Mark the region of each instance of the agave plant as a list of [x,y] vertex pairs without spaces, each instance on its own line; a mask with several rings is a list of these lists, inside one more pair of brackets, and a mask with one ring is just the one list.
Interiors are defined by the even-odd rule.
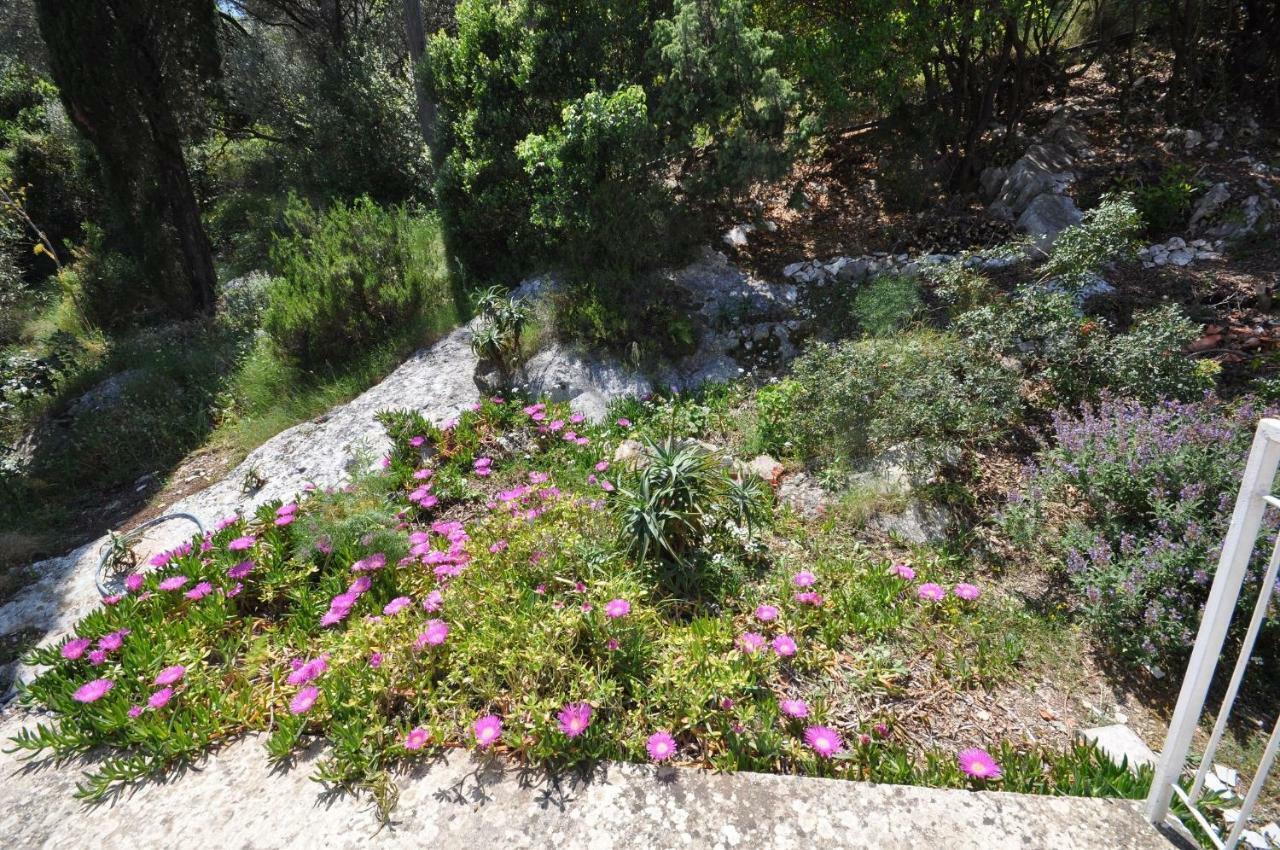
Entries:
[[510,370],[519,354],[522,334],[529,317],[529,311],[525,304],[519,299],[508,296],[502,287],[494,286],[480,293],[476,299],[476,308],[481,320],[472,335],[472,348],[478,357],[495,361],[503,370]]

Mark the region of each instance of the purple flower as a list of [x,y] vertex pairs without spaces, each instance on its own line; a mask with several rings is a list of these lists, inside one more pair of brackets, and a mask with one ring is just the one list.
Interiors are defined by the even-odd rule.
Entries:
[[92,644],[92,640],[87,638],[79,638],[70,641],[63,645],[60,651],[63,658],[70,660],[76,660],[80,659]]
[[670,734],[664,731],[654,732],[647,740],[646,749],[650,758],[656,762],[664,761],[672,757],[676,751],[676,742]]
[[422,603],[423,610],[429,613],[433,613],[439,611],[443,605],[443,600],[442,593],[438,590],[431,590]]
[[762,622],[769,622],[777,619],[779,612],[777,607],[771,605],[761,604],[755,610],[755,617]]
[[944,599],[946,592],[940,585],[931,582],[920,585],[917,592],[919,598],[923,600],[937,602]]
[[158,586],[161,591],[175,591],[180,589],[187,584],[190,580],[187,576],[177,575],[165,579],[160,582]]
[[834,730],[823,726],[811,726],[805,729],[804,739],[807,745],[822,758],[828,758],[840,752],[843,748],[843,742],[840,735]]
[[153,684],[161,686],[170,686],[182,680],[186,672],[186,668],[181,665],[173,665],[163,669],[155,678]]
[[753,654],[765,645],[766,639],[760,634],[753,632],[744,632],[737,640],[737,644],[740,650],[747,654]]
[[287,683],[294,686],[305,684],[315,679],[327,671],[329,655],[326,653],[305,662],[294,661],[294,669],[287,679]]
[[796,573],[792,577],[792,583],[797,587],[804,588],[809,587],[816,583],[816,576],[810,571],[804,570]]
[[203,598],[214,591],[211,583],[205,581],[199,583],[183,595],[190,600],[198,600]]
[[560,730],[569,738],[575,738],[582,734],[588,727],[592,718],[592,709],[590,705],[584,702],[566,704],[558,714],[558,722]]
[[373,669],[377,669],[381,667],[383,662],[383,655],[379,652],[374,652],[369,657],[368,662],[368,666]]
[[794,655],[797,649],[795,641],[788,635],[783,634],[775,637],[771,644],[774,651],[777,655],[784,657],[789,657]]
[[611,619],[615,619],[623,617],[629,614],[631,609],[630,602],[624,599],[618,598],[612,600],[605,605],[604,610],[607,617]]
[[144,709],[141,705],[135,704],[128,709],[127,715],[131,718],[137,718],[142,714]]
[[971,777],[979,779],[998,779],[1003,775],[1000,766],[988,752],[979,748],[968,748],[958,753],[958,760],[961,770]]
[[101,698],[113,688],[114,682],[108,679],[97,679],[84,684],[74,692],[73,699],[82,703],[92,703]]
[[417,649],[421,649],[428,645],[437,646],[443,644],[447,637],[449,630],[448,626],[443,620],[435,619],[428,621],[426,630],[417,637],[416,644]]
[[300,690],[290,703],[289,708],[290,713],[296,715],[302,714],[308,712],[313,706],[317,700],[320,694],[320,690],[314,686],[306,686]]
[[889,573],[899,577],[907,581],[913,580],[916,575],[915,570],[907,564],[900,562],[895,562],[889,569]]
[[246,535],[234,539],[228,543],[227,547],[229,551],[244,551],[253,547],[256,542],[256,538],[251,535]]
[[393,598],[383,609],[383,614],[389,616],[394,615],[412,604],[410,597],[404,596]]
[[132,573],[126,577],[124,584],[125,588],[131,593],[136,593],[143,587],[144,581],[144,577],[138,573]]
[[228,577],[234,580],[244,579],[255,567],[255,562],[251,560],[246,560],[228,568],[227,573]]
[[793,598],[797,603],[819,607],[823,605],[824,600],[821,594],[814,592],[798,592],[793,594]]
[[979,598],[981,594],[981,589],[973,584],[965,583],[958,583],[955,587],[953,591],[956,597],[966,601],[973,601]]
[[486,748],[501,739],[503,726],[501,718],[496,715],[487,715],[476,720],[473,726],[473,732],[477,745],[481,748]]
[[153,709],[159,709],[167,705],[173,696],[173,689],[169,687],[164,687],[152,693],[148,700],[149,707]]
[[426,729],[419,727],[415,727],[405,736],[404,746],[406,750],[416,751],[421,749],[427,743],[428,737],[428,733]]
[[96,649],[88,653],[88,659],[91,665],[95,667],[100,666],[105,663],[107,656],[106,650]]
[[809,716],[809,707],[805,701],[797,699],[793,700],[781,700],[780,707],[783,713],[792,718],[803,718]]

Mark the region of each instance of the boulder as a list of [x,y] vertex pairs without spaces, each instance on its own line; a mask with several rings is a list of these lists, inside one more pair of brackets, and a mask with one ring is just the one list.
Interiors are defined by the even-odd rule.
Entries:
[[771,456],[762,454],[745,464],[745,471],[756,476],[767,483],[772,487],[777,487],[784,471],[783,465]]
[[1017,217],[1039,196],[1047,192],[1058,192],[1067,186],[1075,178],[1071,168],[1074,160],[1061,145],[1041,143],[1031,146],[1024,155],[1011,166],[992,207]]
[[1041,251],[1047,252],[1052,246],[1060,232],[1066,228],[1081,223],[1083,216],[1069,196],[1047,192],[1033,199],[1018,219],[1016,225],[1018,229],[1028,233]]
[[585,409],[573,408],[596,421],[604,416],[607,399],[645,395],[652,391],[652,386],[647,378],[607,355],[581,352],[567,348],[559,343],[554,343],[529,359],[522,369],[524,387],[532,397],[545,396],[554,401],[578,402]]
[[979,177],[982,197],[992,201],[998,195],[1007,175],[1007,168],[991,166],[983,169]]
[[897,513],[883,513],[876,516],[869,522],[869,526],[883,532],[900,538],[906,542],[919,545],[938,543],[946,540],[954,524],[954,518],[950,510],[939,504],[914,499],[907,504],[905,509]]
[[725,233],[722,238],[725,243],[731,247],[738,248],[747,247],[750,234],[756,230],[755,226],[751,224],[740,224],[735,226]]
[[1210,221],[1230,198],[1231,194],[1228,184],[1224,182],[1214,184],[1197,202],[1188,223],[1188,231],[1194,234]]

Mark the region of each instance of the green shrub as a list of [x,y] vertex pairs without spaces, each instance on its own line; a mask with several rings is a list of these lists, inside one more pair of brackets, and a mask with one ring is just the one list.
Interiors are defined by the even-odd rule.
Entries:
[[1191,213],[1194,202],[1201,189],[1193,180],[1193,173],[1189,166],[1179,163],[1165,170],[1156,182],[1143,184],[1134,190],[1133,195],[1135,206],[1146,226],[1146,232],[1154,238],[1161,238],[1184,229]]
[[1136,239],[1144,224],[1129,194],[1105,195],[1098,206],[1085,212],[1081,224],[1067,228],[1059,234],[1050,251],[1048,258],[1040,270],[1042,280],[1058,279],[1067,289],[1081,287],[1108,262],[1133,254]]
[[793,447],[793,436],[791,432],[791,422],[798,397],[802,389],[801,383],[791,378],[762,386],[755,394],[755,418],[751,444],[752,451],[759,453],[785,453]]
[[868,336],[885,336],[900,330],[919,316],[924,307],[916,281],[907,275],[882,275],[874,278],[860,288],[854,299],[852,311],[859,328]]
[[272,287],[263,326],[281,353],[295,364],[333,366],[388,339],[405,333],[423,318],[423,308],[431,287],[441,287],[442,267],[424,268],[412,260],[411,241],[437,230],[431,218],[417,218],[405,208],[384,209],[365,197],[348,205],[340,202],[321,212],[294,198],[285,213],[290,233],[276,241],[271,250],[272,261],[281,279]]
[[923,469],[954,458],[954,451],[970,443],[990,442],[1020,416],[1016,374],[987,357],[977,356],[955,336],[924,331],[887,338],[863,340],[811,349],[795,363],[794,378],[799,384],[788,425],[805,453],[829,462],[865,458],[895,448],[903,448],[914,466]]

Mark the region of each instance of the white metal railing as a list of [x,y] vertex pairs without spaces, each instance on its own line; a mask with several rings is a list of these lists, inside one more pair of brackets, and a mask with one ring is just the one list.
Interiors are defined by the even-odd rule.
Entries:
[[1277,720],[1235,823],[1224,840],[1195,807],[1221,740],[1260,629],[1265,619],[1280,569],[1280,538],[1274,547],[1254,611],[1207,746],[1189,792],[1178,786],[1245,577],[1268,505],[1280,508],[1280,500],[1270,495],[1280,462],[1280,419],[1264,419],[1259,422],[1198,634],[1146,805],[1146,818],[1157,825],[1166,819],[1174,793],[1183,800],[1219,850],[1236,850],[1280,748],[1280,716]]

